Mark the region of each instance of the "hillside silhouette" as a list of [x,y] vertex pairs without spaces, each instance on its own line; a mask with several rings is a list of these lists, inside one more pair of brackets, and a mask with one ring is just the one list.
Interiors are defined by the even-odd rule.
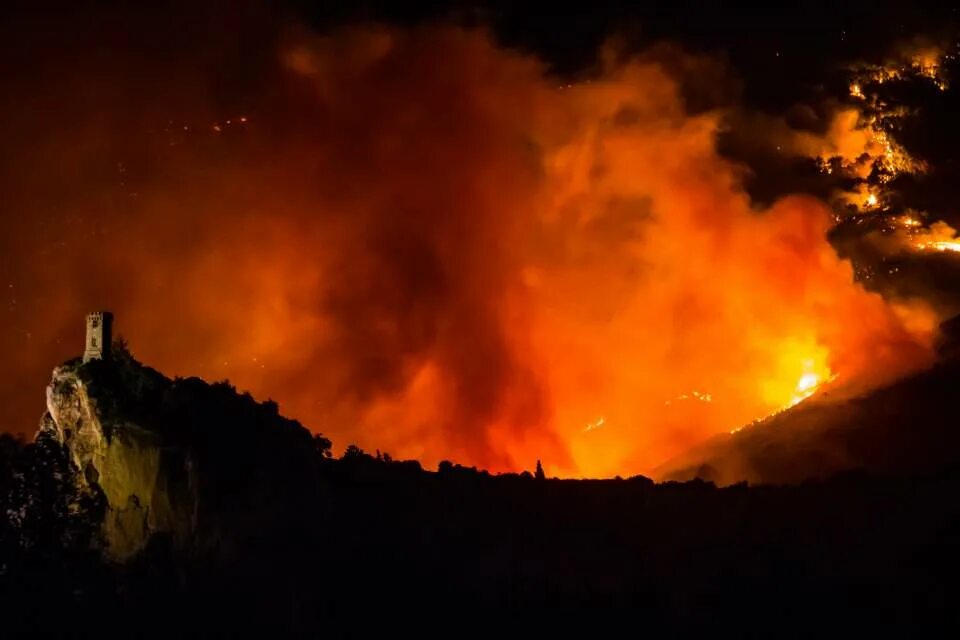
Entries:
[[[793,485],[721,486],[705,481],[655,483],[644,477],[604,480],[559,480],[532,473],[495,475],[444,461],[436,471],[350,446],[341,458],[331,458],[329,441],[280,416],[274,403],[259,403],[226,384],[164,377],[117,348],[111,361],[69,362],[55,370],[47,413],[35,442],[0,437],[2,507],[0,597],[6,629],[62,631],[90,628],[211,631],[290,630],[365,636],[376,630],[461,633],[521,615],[537,615],[540,630],[573,631],[565,622],[570,615],[586,621],[588,631],[628,623],[638,631],[700,632],[723,627],[780,636],[802,630],[936,627],[955,623],[960,468],[946,460],[932,471],[909,474],[854,471]],[[921,377],[902,388],[947,393]],[[81,396],[95,409],[84,415],[67,410]],[[459,622],[456,631],[442,625],[448,615]],[[68,435],[67,418],[80,420]],[[128,493],[147,486],[151,496]]]

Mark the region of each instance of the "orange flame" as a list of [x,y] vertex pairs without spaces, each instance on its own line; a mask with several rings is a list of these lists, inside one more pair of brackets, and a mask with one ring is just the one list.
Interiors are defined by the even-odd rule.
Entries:
[[943,221],[938,221],[932,224],[926,229],[916,229],[917,225],[909,224],[914,220],[908,219],[902,224],[914,228],[909,237],[913,246],[920,250],[956,252],[960,252],[960,240],[955,229]]

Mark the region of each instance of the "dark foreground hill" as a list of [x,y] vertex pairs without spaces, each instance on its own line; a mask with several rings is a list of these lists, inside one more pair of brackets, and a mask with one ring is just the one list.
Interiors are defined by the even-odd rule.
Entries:
[[779,635],[954,625],[960,570],[960,469],[944,464],[936,473],[908,475],[850,473],[793,486],[718,487],[703,481],[656,484],[645,478],[593,481],[536,479],[528,474],[495,476],[445,463],[436,473],[351,448],[342,459],[329,458],[329,443],[225,385],[162,378],[119,351],[113,363],[71,364],[56,371],[40,438],[31,444],[0,438],[0,493],[4,515],[0,536],[0,621],[5,629],[149,632],[288,630],[367,636],[377,632],[472,635],[490,625],[501,636],[517,632],[505,618],[536,615],[539,634],[614,632],[642,635],[664,631]]

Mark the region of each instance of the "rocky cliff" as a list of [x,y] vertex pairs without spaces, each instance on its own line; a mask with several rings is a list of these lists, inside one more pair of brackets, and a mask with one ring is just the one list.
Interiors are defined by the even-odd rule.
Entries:
[[312,435],[297,423],[279,416],[275,402],[256,403],[248,394],[240,394],[227,383],[209,384],[197,378],[171,380],[136,361],[122,345],[117,346],[109,360],[71,361],[55,368],[47,392],[47,412],[42,418],[38,438],[51,438],[65,446],[75,472],[75,481],[83,491],[100,496],[103,505],[102,534],[106,556],[118,561],[128,560],[159,538],[179,549],[212,549],[226,553],[244,544],[242,537],[255,538],[263,531],[279,532],[297,519],[297,505],[316,498],[316,464],[329,450],[329,441]]

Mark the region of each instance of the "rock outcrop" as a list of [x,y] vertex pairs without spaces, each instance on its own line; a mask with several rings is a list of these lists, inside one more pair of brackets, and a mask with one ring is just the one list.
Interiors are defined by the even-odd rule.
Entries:
[[244,544],[237,533],[256,538],[259,530],[282,531],[284,522],[295,521],[298,501],[316,498],[316,464],[329,449],[329,441],[315,437],[297,423],[279,416],[275,402],[257,403],[247,394],[239,394],[227,383],[209,384],[197,378],[171,380],[134,360],[121,345],[110,360],[70,361],[56,368],[47,390],[47,411],[41,421],[39,437],[50,437],[66,447],[81,490],[100,495],[104,504],[102,528],[105,555],[116,561],[128,560],[157,538],[168,540],[176,549],[201,549],[229,553],[233,547]]

